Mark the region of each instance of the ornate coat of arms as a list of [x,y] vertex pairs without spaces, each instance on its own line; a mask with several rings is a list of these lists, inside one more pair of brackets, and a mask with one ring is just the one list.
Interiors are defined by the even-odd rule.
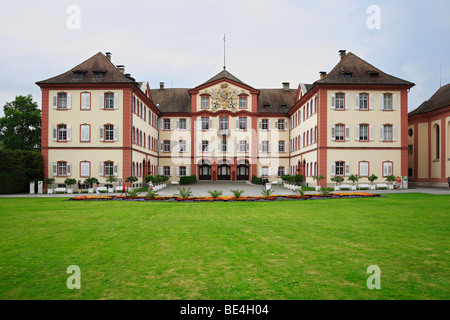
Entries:
[[228,83],[223,83],[217,87],[210,90],[206,90],[206,93],[211,94],[212,112],[220,110],[218,109],[223,109],[232,111],[236,111],[237,107],[238,99],[238,95],[241,93],[236,89],[232,88]]

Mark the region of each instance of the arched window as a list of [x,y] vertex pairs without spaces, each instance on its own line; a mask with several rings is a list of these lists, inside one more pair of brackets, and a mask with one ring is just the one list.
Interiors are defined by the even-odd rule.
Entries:
[[435,159],[438,160],[440,159],[440,126],[436,124],[434,127],[435,139]]

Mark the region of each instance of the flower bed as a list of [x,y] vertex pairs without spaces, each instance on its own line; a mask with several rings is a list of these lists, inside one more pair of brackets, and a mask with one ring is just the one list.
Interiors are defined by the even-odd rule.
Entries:
[[331,193],[328,195],[314,194],[302,195],[272,195],[268,197],[258,196],[243,196],[236,198],[233,196],[222,196],[215,198],[209,196],[205,197],[191,197],[184,199],[179,196],[167,196],[163,197],[157,196],[154,198],[150,198],[143,196],[132,197],[128,196],[81,196],[70,198],[71,201],[82,201],[86,200],[95,201],[105,201],[109,200],[128,201],[157,201],[180,202],[204,202],[219,201],[223,202],[236,201],[267,201],[300,200],[313,200],[328,199],[351,198],[361,198],[380,197],[380,194],[375,194],[360,192],[355,192],[353,193]]

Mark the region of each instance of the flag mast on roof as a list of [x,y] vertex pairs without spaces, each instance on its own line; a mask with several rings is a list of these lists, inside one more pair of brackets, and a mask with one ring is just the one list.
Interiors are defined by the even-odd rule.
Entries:
[[226,69],[226,65],[225,60],[226,62],[225,57],[225,33],[223,38],[224,46],[224,64],[223,69],[225,70]]

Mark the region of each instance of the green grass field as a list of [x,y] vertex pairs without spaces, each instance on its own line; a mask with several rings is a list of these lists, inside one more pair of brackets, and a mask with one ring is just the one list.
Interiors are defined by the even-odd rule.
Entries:
[[[0,199],[0,299],[449,299],[449,274],[450,196],[411,194],[396,194],[385,198],[247,203],[148,203],[111,201],[107,202],[67,202],[60,198],[20,199]],[[65,284],[69,276],[66,272],[68,265],[78,265],[81,270],[81,290],[69,290]],[[381,290],[370,290],[366,287],[367,269],[371,265],[378,265],[381,270]]]

